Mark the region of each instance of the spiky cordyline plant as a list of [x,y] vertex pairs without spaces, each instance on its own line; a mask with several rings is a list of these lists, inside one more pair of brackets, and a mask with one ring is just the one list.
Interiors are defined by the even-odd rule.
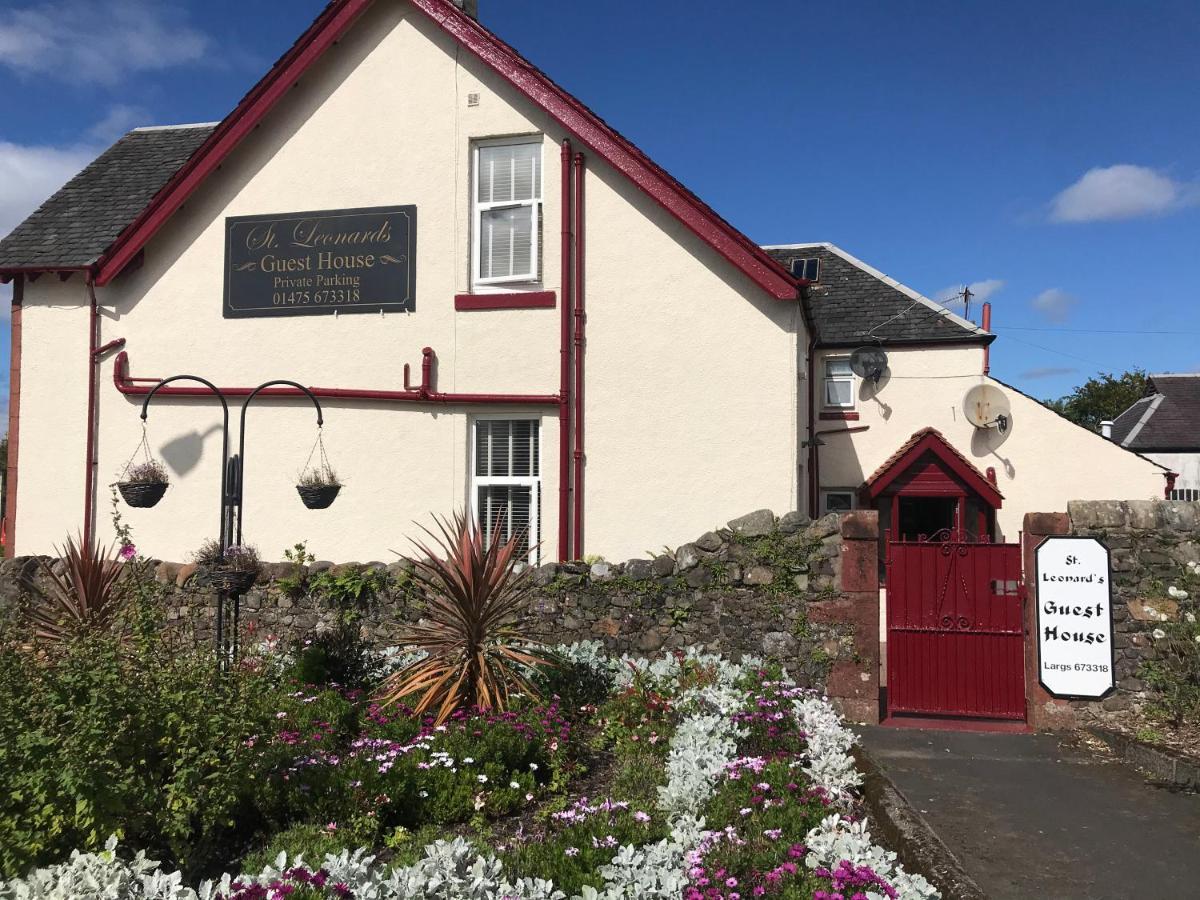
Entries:
[[381,687],[381,699],[387,703],[415,697],[414,711],[419,715],[435,710],[439,725],[457,708],[505,709],[516,692],[536,698],[537,692],[525,674],[529,669],[553,663],[545,646],[524,634],[518,619],[531,600],[532,585],[529,570],[517,571],[523,537],[515,533],[507,542],[485,541],[483,533],[465,513],[457,513],[448,519],[435,517],[437,532],[427,529],[436,549],[414,540],[415,548],[424,559],[414,559],[412,576],[424,594],[427,606],[421,622],[405,627],[398,642],[428,655],[390,676]]
[[41,569],[50,585],[29,608],[28,615],[36,640],[54,644],[61,643],[72,635],[83,631],[109,627],[116,621],[128,596],[127,565],[113,553],[113,547],[103,548],[94,540],[87,544],[69,537],[64,548],[56,548],[65,568],[61,575],[55,572],[45,560],[41,560]]

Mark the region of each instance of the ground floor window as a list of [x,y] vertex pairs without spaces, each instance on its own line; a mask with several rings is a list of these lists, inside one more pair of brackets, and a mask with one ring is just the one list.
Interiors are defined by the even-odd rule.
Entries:
[[1171,489],[1170,496],[1170,500],[1187,501],[1200,501],[1200,489]]
[[538,420],[480,417],[473,421],[473,450],[471,495],[472,511],[488,542],[497,538],[504,542],[517,534],[523,551],[529,555],[531,563],[537,564],[535,548],[540,541],[539,520],[541,487],[540,470],[540,424]]
[[833,512],[846,512],[854,509],[854,502],[855,492],[851,489],[832,488],[821,490],[821,501],[822,514],[827,514]]

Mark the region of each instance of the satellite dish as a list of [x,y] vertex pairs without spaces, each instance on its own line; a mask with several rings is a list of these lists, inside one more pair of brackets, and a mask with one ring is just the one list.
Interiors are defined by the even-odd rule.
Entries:
[[964,397],[963,408],[967,419],[977,428],[995,428],[1002,434],[1006,434],[1012,426],[1012,417],[1010,404],[1003,392],[989,384],[980,384],[971,388]]
[[865,379],[870,379],[876,386],[889,365],[887,355],[881,348],[864,346],[856,349],[852,352],[850,359],[850,366],[853,372],[858,376]]

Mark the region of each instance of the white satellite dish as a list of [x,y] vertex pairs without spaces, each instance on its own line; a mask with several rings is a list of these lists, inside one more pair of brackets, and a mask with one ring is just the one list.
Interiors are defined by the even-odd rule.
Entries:
[[963,407],[967,420],[978,429],[995,428],[1002,434],[1007,433],[1012,425],[1012,416],[1010,404],[1003,392],[989,384],[980,384],[969,389],[964,398]]
[[866,346],[862,346],[853,351],[850,358],[850,366],[852,371],[861,378],[870,379],[876,386],[888,367],[887,353],[882,348]]

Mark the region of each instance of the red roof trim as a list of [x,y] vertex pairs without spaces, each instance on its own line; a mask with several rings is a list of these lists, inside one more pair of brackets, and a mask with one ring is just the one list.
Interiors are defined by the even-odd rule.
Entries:
[[935,429],[927,428],[916,433],[865,482],[867,496],[873,500],[886,490],[895,480],[903,474],[926,452],[931,452],[954,473],[995,509],[1002,507],[1003,496],[994,485]]
[[147,207],[122,233],[101,259],[95,283],[103,286],[115,278],[212,171],[216,169],[288,91],[299,77],[334,44],[371,4],[374,0],[337,0],[328,6],[301,37],[218,126],[213,133],[155,196]]
[[[797,283],[774,259],[721,217],[633,145],[487,29],[446,0],[411,0],[412,4],[555,119],[575,137],[630,180],[774,298],[789,301],[798,296]],[[122,233],[101,262],[96,284],[106,285],[258,123],[293,84],[348,28],[371,4],[372,0],[334,0],[300,39],[243,100],[151,202],[145,211]]]

